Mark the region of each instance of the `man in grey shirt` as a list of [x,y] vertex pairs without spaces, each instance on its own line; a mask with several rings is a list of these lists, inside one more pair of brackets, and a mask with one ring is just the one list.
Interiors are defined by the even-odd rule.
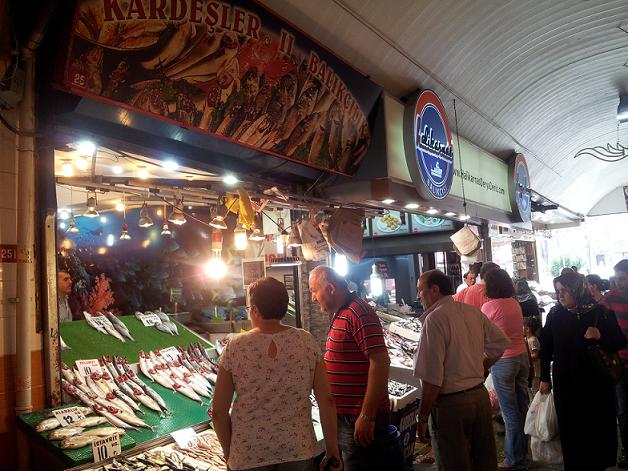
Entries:
[[422,397],[420,406],[418,432],[421,441],[428,442],[427,425],[429,417],[433,449],[441,471],[495,471],[497,467],[497,457],[492,425],[489,396],[483,385],[485,372],[501,355],[510,343],[509,338],[478,309],[470,305],[454,301],[451,295],[453,291],[449,278],[439,270],[431,270],[423,274],[419,279],[417,287],[419,297],[425,310],[421,317],[422,331],[415,357],[414,375],[422,380]]

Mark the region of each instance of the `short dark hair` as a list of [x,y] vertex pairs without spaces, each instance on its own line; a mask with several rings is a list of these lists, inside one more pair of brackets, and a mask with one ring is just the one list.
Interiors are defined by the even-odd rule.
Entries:
[[523,325],[529,328],[531,332],[535,335],[536,335],[541,326],[539,321],[536,317],[532,316],[528,317],[524,317],[523,321]]
[[481,268],[480,271],[480,276],[483,281],[488,272],[495,269],[499,269],[500,267],[499,265],[493,262],[486,262],[484,263],[483,263]]
[[530,288],[527,280],[525,279],[520,279],[516,281],[515,286],[515,292],[517,295],[521,295],[531,293],[531,288]]
[[624,259],[620,261],[614,266],[614,271],[619,271],[628,274],[628,259]]
[[463,279],[466,279],[469,274],[469,273],[473,273],[470,271],[468,271],[463,274]]
[[440,294],[444,296],[451,295],[454,293],[451,281],[442,271],[438,270],[429,270],[431,271],[424,272],[421,276],[425,276],[425,280],[428,288],[430,288],[435,285],[439,287]]
[[585,276],[585,279],[588,284],[596,286],[600,291],[605,291],[609,289],[610,288],[610,284],[608,280],[603,279],[598,275],[594,274],[590,274]]
[[490,298],[494,299],[505,298],[509,298],[513,296],[515,292],[512,280],[507,272],[500,268],[489,270],[484,279],[486,286],[486,295]]
[[277,280],[271,277],[267,277],[256,280],[249,287],[249,297],[251,305],[256,305],[263,319],[275,319],[280,320],[286,315],[289,299],[288,293],[284,284]]

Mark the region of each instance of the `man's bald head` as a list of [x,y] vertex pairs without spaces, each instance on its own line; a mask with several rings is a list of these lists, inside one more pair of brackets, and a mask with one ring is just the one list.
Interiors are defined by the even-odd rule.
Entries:
[[343,305],[349,293],[346,280],[335,271],[332,267],[326,266],[317,266],[310,272],[309,279],[309,286],[312,298],[312,302],[317,302],[323,310],[330,313],[335,312]]

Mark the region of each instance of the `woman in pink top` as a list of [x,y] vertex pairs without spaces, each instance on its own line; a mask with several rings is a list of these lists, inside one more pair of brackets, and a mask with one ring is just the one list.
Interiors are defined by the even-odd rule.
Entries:
[[511,341],[510,347],[505,350],[502,356],[491,368],[494,383],[506,429],[504,448],[505,461],[499,466],[499,470],[514,470],[525,469],[525,463],[528,447],[524,427],[525,419],[528,407],[528,389],[529,361],[523,333],[523,319],[521,307],[514,297],[514,285],[508,273],[502,269],[495,269],[487,273],[485,281],[486,285],[486,293],[489,299],[482,307],[482,312],[494,323],[504,331]]

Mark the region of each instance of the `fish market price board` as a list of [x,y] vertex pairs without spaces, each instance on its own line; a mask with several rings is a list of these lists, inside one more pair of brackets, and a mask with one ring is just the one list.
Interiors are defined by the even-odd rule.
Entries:
[[53,409],[52,413],[59,422],[62,427],[68,426],[85,418],[85,415],[80,411],[78,407],[70,407],[62,409],[54,410]]
[[120,437],[118,433],[101,439],[97,439],[92,442],[92,450],[95,463],[99,462],[121,453]]
[[155,314],[154,313],[150,313],[148,314],[137,314],[137,318],[142,322],[145,327],[148,327],[153,326],[162,322],[160,318]]
[[84,376],[88,376],[94,373],[102,374],[102,369],[98,360],[96,359],[89,359],[85,360],[77,360],[75,363],[76,366],[83,375]]

